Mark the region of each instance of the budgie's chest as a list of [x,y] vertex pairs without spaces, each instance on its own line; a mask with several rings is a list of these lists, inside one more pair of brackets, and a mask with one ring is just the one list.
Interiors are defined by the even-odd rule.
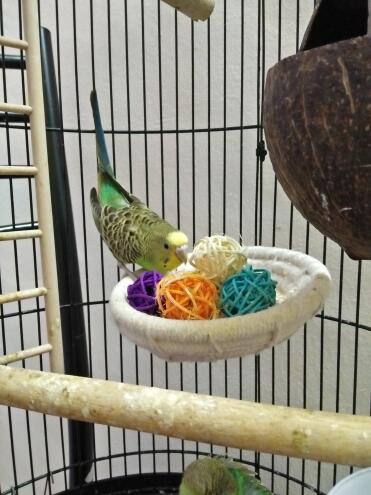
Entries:
[[153,232],[160,228],[163,229],[166,224],[158,215],[141,204],[115,209],[110,206],[104,206],[101,211],[100,228],[102,237],[118,261],[122,264],[131,263],[135,263],[142,258],[146,258],[151,247],[151,239]]

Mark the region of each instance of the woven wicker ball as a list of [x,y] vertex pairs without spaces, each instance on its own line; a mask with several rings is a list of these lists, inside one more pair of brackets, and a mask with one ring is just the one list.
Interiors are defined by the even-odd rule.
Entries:
[[205,320],[217,318],[219,314],[218,305],[218,290],[215,284],[202,275],[194,272],[186,272],[180,275],[178,274],[170,274],[162,278],[157,287],[157,301],[159,309],[159,313],[166,318],[186,320]]
[[129,304],[137,310],[154,316],[157,312],[158,308],[156,297],[156,288],[158,283],[162,278],[162,274],[155,272],[144,272],[134,283],[128,286],[127,293],[127,297]]
[[253,269],[252,266],[247,266],[240,272],[230,277],[226,280],[221,288],[220,305],[221,309],[226,316],[238,316],[257,312],[268,308],[276,303],[276,281],[272,280],[270,272],[264,269]]
[[247,258],[241,245],[229,236],[215,235],[203,238],[196,244],[189,260],[190,264],[196,268],[208,278],[217,284],[221,284],[226,278],[235,273],[240,271],[247,262]]

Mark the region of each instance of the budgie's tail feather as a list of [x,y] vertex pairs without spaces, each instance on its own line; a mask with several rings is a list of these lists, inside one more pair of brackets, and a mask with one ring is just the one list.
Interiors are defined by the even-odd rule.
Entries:
[[112,169],[109,158],[103,129],[101,120],[96,90],[92,90],[90,96],[91,105],[92,109],[95,127],[96,140],[97,150],[98,166],[103,173],[103,171],[112,176]]
[[91,202],[93,207],[93,202],[97,201],[99,206],[108,204],[113,207],[129,206],[136,199],[118,183],[114,176],[112,167],[110,162],[100,115],[96,90],[92,90],[90,97],[95,127],[97,153],[98,173],[98,195],[95,189],[91,191]]
[[94,221],[98,231],[101,232],[101,220],[100,222],[101,214],[101,206],[99,201],[97,192],[95,188],[92,188],[90,192],[90,200]]

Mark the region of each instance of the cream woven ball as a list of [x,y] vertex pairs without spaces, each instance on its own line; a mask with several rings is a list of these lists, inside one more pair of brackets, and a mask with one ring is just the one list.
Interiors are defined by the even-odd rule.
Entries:
[[241,270],[247,264],[247,257],[243,250],[242,246],[236,241],[229,236],[217,235],[203,238],[196,243],[193,251],[189,260],[190,264],[215,283],[220,284],[228,277]]

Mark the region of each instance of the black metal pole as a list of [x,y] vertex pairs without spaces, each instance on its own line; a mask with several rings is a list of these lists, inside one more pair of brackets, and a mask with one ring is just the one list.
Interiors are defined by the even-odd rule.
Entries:
[[[62,328],[65,369],[66,374],[82,376],[89,376],[89,368],[79,269],[72,209],[64,146],[63,130],[48,130],[47,135],[47,142],[55,240]],[[69,421],[69,447],[70,465],[74,467],[70,471],[70,487],[80,486],[90,470],[93,456],[93,425],[86,423],[74,421]],[[40,32],[43,85],[46,124],[46,128],[61,129],[62,127],[50,31],[42,27]]]

